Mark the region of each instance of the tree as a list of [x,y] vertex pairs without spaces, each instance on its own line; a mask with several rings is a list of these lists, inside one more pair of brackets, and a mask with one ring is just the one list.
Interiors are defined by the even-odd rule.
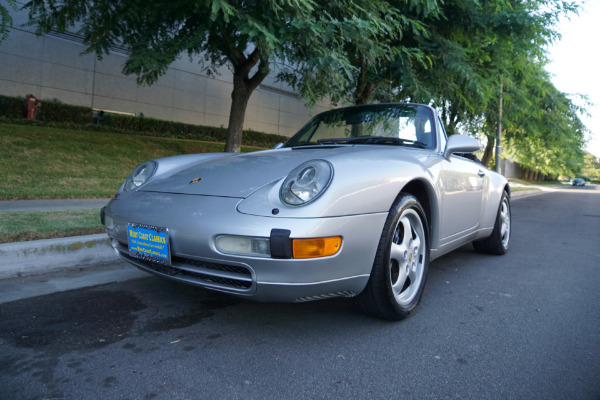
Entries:
[[[399,88],[398,93],[402,98],[417,102],[427,102],[440,110],[443,123],[449,135],[457,133],[460,125],[476,119],[481,115],[487,104],[489,93],[485,73],[485,65],[489,59],[488,51],[490,40],[489,14],[485,11],[483,2],[468,0],[448,0],[441,5],[439,15],[430,17],[424,22],[427,28],[427,36],[417,36],[417,46],[423,49],[430,64],[410,64],[410,73],[396,74],[397,76],[409,77],[391,81]],[[405,68],[401,63],[400,68]]]
[[[0,43],[5,40],[8,36],[8,27],[12,25],[12,18],[9,12],[8,8],[1,4],[0,5]],[[17,10],[16,0],[5,0],[10,8]]]
[[[576,12],[576,6],[570,2],[547,1],[491,0],[483,3],[467,0],[448,0],[440,8],[441,19],[424,20],[429,35],[419,35],[420,47],[431,61],[431,66],[415,64],[411,74],[397,74],[414,78],[397,80],[398,93],[413,101],[430,103],[440,109],[444,123],[449,134],[461,131],[482,132],[488,139],[482,162],[488,165],[493,154],[499,110],[500,87],[503,86],[504,114],[503,122],[505,142],[510,154],[526,167],[545,175],[552,174],[556,175],[577,169],[581,162],[581,151],[585,129],[578,116],[586,110],[577,106],[553,86],[545,69],[547,45],[557,37],[556,25],[559,15]],[[450,19],[452,24],[443,23]]]
[[321,10],[324,14],[329,15],[339,23],[331,26],[328,34],[321,37],[332,53],[349,62],[353,68],[341,68],[334,58],[324,59],[322,63],[316,62],[305,54],[302,49],[292,49],[288,58],[290,65],[278,76],[291,84],[311,104],[327,96],[334,102],[348,102],[354,104],[362,104],[368,102],[375,90],[389,80],[388,65],[396,59],[408,60],[406,62],[424,62],[422,52],[409,38],[413,35],[425,34],[425,28],[420,20],[425,15],[436,14],[438,9],[438,0],[356,0],[351,2],[337,1],[323,2]]
[[557,38],[556,23],[560,15],[577,12],[576,5],[568,2],[538,1],[522,2],[513,0],[508,8],[495,8],[496,13],[489,13],[492,43],[489,53],[489,59],[483,71],[489,84],[490,95],[486,108],[478,121],[480,128],[487,137],[487,144],[482,161],[487,166],[491,160],[496,135],[501,84],[503,104],[503,144],[510,156],[526,168],[542,176],[566,174],[577,169],[581,163],[585,129],[578,116],[585,112],[585,108],[576,105],[567,96],[556,89],[544,68],[547,62],[547,45]]
[[[139,84],[152,84],[167,71],[168,66],[182,53],[203,56],[207,62],[201,66],[209,74],[215,74],[220,66],[227,65],[233,73],[233,88],[226,147],[226,151],[240,151],[242,130],[246,107],[251,94],[270,72],[273,64],[284,59],[287,51],[295,46],[303,50],[307,58],[323,63],[324,58],[335,59],[328,49],[323,48],[322,37],[326,37],[330,26],[336,26],[337,22],[316,10],[317,3],[313,0],[158,0],[147,2],[124,0],[117,2],[109,0],[60,0],[49,2],[45,0],[32,0],[24,6],[29,12],[30,24],[37,26],[37,33],[43,33],[55,29],[62,31],[76,26],[83,36],[88,52],[95,52],[99,58],[108,53],[110,46],[121,45],[129,49],[130,53],[123,69],[124,74],[137,74]],[[342,73],[351,67],[342,58],[337,58]]]
[[592,153],[586,152],[584,156],[584,166],[581,171],[581,175],[589,180],[600,181],[600,159],[595,157]]
[[[353,85],[345,88],[346,99],[357,105],[369,101],[410,101],[430,104],[439,109],[448,134],[460,131],[481,132],[488,139],[483,161],[487,166],[492,158],[498,122],[500,90],[503,86],[505,140],[510,154],[525,166],[543,174],[559,174],[576,170],[581,165],[583,140],[585,129],[578,116],[585,111],[553,86],[544,68],[548,44],[557,38],[556,24],[560,15],[577,12],[577,3],[558,0],[490,0],[483,2],[472,0],[446,0],[442,2],[374,1],[370,12],[377,13],[386,8],[396,23],[389,26],[389,31],[372,37],[348,35],[344,48],[355,68]],[[310,87],[311,82],[303,84]]]
[[582,113],[583,109],[570,100],[566,95],[555,88],[546,74],[546,80],[541,74],[541,82],[530,84],[532,105],[507,129],[506,141],[507,145],[507,153],[524,167],[534,172],[539,176],[552,175],[556,176],[560,175],[567,176],[571,175],[582,168],[584,159],[583,147],[585,143],[584,138],[586,130],[578,115]]
[[553,9],[550,1],[492,0],[484,2],[469,0],[448,0],[441,5],[439,18],[430,18],[424,22],[428,35],[419,37],[420,47],[431,61],[430,65],[414,65],[412,73],[406,74],[410,79],[399,79],[394,84],[402,90],[398,91],[404,98],[419,102],[429,102],[440,110],[447,132],[453,135],[462,125],[462,129],[476,130],[483,125],[489,143],[488,150],[492,150],[496,130],[500,85],[510,87],[513,75],[518,73],[525,66],[545,59],[545,46],[556,36],[555,25],[557,14],[570,10],[568,3],[556,5]]

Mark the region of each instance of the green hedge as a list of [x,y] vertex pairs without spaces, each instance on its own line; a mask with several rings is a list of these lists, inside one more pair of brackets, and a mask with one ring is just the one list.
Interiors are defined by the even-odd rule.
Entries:
[[93,113],[91,109],[87,107],[75,106],[53,101],[42,101],[41,107],[38,108],[36,112],[36,119],[46,122],[63,122],[67,121],[71,123],[80,124],[87,124],[93,122]]
[[110,114],[104,114],[101,120],[102,125],[109,126],[115,129],[134,132],[145,132],[146,135],[161,137],[171,137],[185,139],[191,139],[204,140],[211,138],[216,141],[223,142],[226,140],[226,129],[222,128],[196,125],[160,120],[152,118]]
[[[42,104],[36,111],[35,119],[38,121],[49,122],[67,122],[77,124],[88,124],[93,122],[93,113],[91,108],[64,104],[56,100],[42,100],[37,99]],[[26,117],[25,101],[24,97],[12,97],[0,95],[0,115],[9,119],[22,118]]]
[[[102,131],[145,136],[162,137],[220,142],[226,142],[226,128],[196,125],[160,120],[151,118],[104,113],[99,120],[94,121],[94,113],[91,108],[64,104],[58,101],[43,100],[41,106],[36,113],[36,121],[28,121],[25,117],[24,97],[10,97],[0,95],[0,122],[24,124],[29,124],[59,127],[63,129],[81,129],[102,132]],[[242,142],[244,146],[271,147],[277,143],[287,141],[288,137],[281,135],[271,134],[249,130],[244,130],[242,136]]]
[[25,107],[24,103],[25,99],[22,97],[9,97],[0,95],[0,116],[3,116],[7,118],[25,118]]

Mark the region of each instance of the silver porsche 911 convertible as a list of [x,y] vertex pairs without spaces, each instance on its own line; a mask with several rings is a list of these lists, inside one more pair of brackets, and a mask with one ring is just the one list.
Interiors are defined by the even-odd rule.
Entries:
[[366,313],[393,320],[403,319],[413,313],[423,293],[430,261],[469,242],[480,252],[503,255],[508,249],[511,230],[510,191],[507,180],[469,157],[481,146],[474,138],[460,135],[447,136],[435,110],[428,106],[415,104],[374,104],[330,110],[316,116],[284,144],[269,150],[244,154],[230,153],[182,155],[145,162],[134,170],[102,212],[102,218],[113,248],[121,258],[150,273],[198,286],[263,301],[301,302],[340,296],[356,298],[359,305]]

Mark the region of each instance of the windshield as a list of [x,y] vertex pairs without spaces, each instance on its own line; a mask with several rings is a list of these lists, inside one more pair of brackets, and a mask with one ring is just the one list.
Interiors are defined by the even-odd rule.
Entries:
[[423,148],[433,148],[435,144],[433,132],[433,114],[428,107],[412,104],[375,104],[337,109],[321,113],[314,118],[286,143],[286,147],[333,144],[372,144],[405,145]]

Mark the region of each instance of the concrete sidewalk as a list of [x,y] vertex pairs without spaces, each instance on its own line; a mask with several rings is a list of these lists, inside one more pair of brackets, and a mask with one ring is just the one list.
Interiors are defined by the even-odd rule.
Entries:
[[23,211],[57,211],[64,210],[87,209],[92,209],[96,208],[99,210],[111,200],[110,198],[96,198],[94,199],[63,199],[41,200],[26,200],[0,201],[0,212]]

